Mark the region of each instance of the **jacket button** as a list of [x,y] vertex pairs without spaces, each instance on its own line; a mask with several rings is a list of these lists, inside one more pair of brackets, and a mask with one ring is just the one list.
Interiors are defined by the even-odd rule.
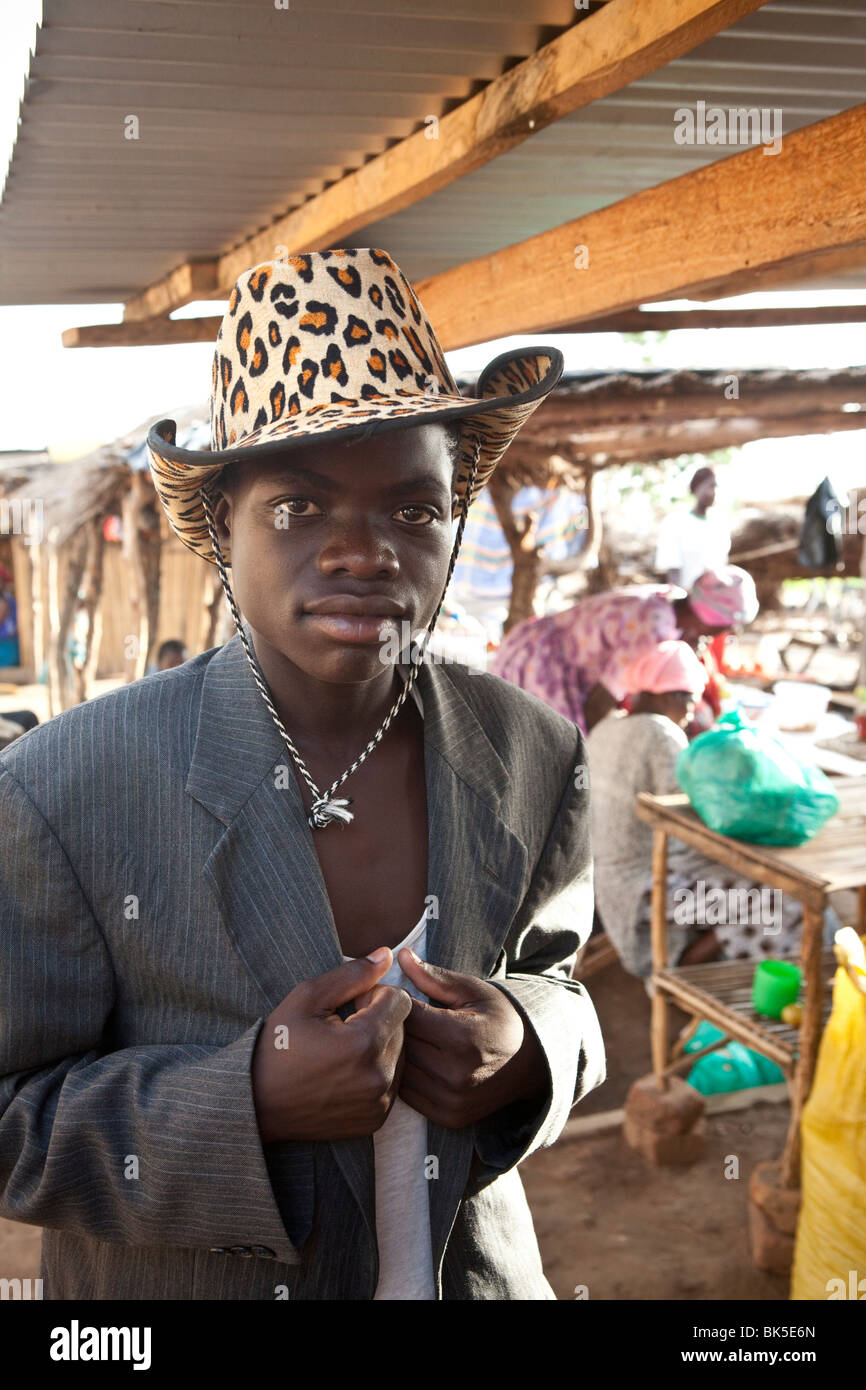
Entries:
[[272,1249],[264,1245],[255,1245],[250,1248],[253,1254],[266,1257],[276,1258],[276,1252]]
[[228,1253],[227,1248],[223,1247],[209,1247],[209,1253]]
[[242,1257],[249,1257],[253,1254],[251,1247],[245,1246],[230,1247],[230,1253],[232,1253]]

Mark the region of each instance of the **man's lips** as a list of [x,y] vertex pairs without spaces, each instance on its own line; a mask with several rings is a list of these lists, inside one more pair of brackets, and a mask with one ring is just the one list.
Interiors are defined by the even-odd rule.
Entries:
[[384,595],[376,595],[370,594],[362,596],[347,594],[334,594],[305,604],[303,612],[319,614],[347,614],[368,616],[401,617],[406,615],[406,609],[394,600]]
[[395,625],[396,620],[406,615],[406,610],[394,600],[384,596],[369,595],[362,597],[344,594],[313,601],[304,607],[303,614],[305,621],[327,636],[346,642],[360,644],[380,644]]

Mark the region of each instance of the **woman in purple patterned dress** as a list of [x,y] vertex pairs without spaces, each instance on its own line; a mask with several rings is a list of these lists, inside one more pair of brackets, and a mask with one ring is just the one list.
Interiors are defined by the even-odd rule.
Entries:
[[520,622],[504,639],[491,664],[492,672],[534,694],[587,732],[626,696],[623,674],[633,660],[667,640],[683,639],[695,648],[701,637],[728,631],[735,623],[752,621],[758,608],[751,576],[734,565],[723,570],[704,574],[688,593],[671,585],[635,586],[591,596],[561,612]]

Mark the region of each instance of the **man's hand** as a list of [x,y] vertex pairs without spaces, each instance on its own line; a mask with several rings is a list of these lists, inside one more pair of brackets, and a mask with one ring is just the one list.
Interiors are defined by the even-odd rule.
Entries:
[[[396,1097],[402,1063],[403,1025],[412,1004],[406,991],[376,984],[393,961],[390,949],[382,947],[379,961],[363,956],[296,986],[265,1020],[254,1051],[251,1070],[255,1108],[262,1143],[280,1140],[330,1140],[371,1134],[382,1126]],[[355,998],[357,1010],[344,1021],[335,1010]]]
[[519,1099],[529,1099],[545,1091],[549,1079],[544,1055],[531,1029],[525,1026],[521,1014],[502,991],[484,980],[421,962],[407,947],[397,955],[403,972],[417,989],[446,1007],[437,1008],[413,998],[411,1013],[404,1023],[405,1059],[398,1093],[403,1101],[434,1122],[451,1129],[465,1128]]

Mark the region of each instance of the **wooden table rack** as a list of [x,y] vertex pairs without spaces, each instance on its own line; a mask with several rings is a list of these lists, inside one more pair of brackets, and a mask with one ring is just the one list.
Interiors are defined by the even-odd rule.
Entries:
[[[692,1033],[702,1017],[722,1028],[727,1038],[687,1058],[691,1062],[733,1038],[778,1063],[791,1084],[791,1119],[782,1161],[782,1181],[786,1187],[799,1187],[801,1113],[812,1084],[820,1036],[832,1005],[829,985],[836,968],[834,953],[822,950],[823,916],[829,894],[842,889],[858,888],[858,933],[866,935],[866,777],[834,779],[833,786],[841,804],[838,812],[810,842],[797,848],[762,846],[737,840],[710,830],[696,814],[685,795],[638,795],[637,816],[653,827],[652,951],[654,988],[651,1029],[653,1069],[663,1089],[673,1071],[681,1069],[688,1032],[670,1054],[668,1039],[668,1006],[673,1001],[693,1017]],[[751,1008],[751,987],[756,961],[723,961],[680,967],[669,964],[667,936],[667,840],[670,835],[701,851],[706,857],[754,880],[757,885],[780,889],[803,904],[803,928],[800,960],[805,990],[803,1017],[799,1030],[756,1014]]]

